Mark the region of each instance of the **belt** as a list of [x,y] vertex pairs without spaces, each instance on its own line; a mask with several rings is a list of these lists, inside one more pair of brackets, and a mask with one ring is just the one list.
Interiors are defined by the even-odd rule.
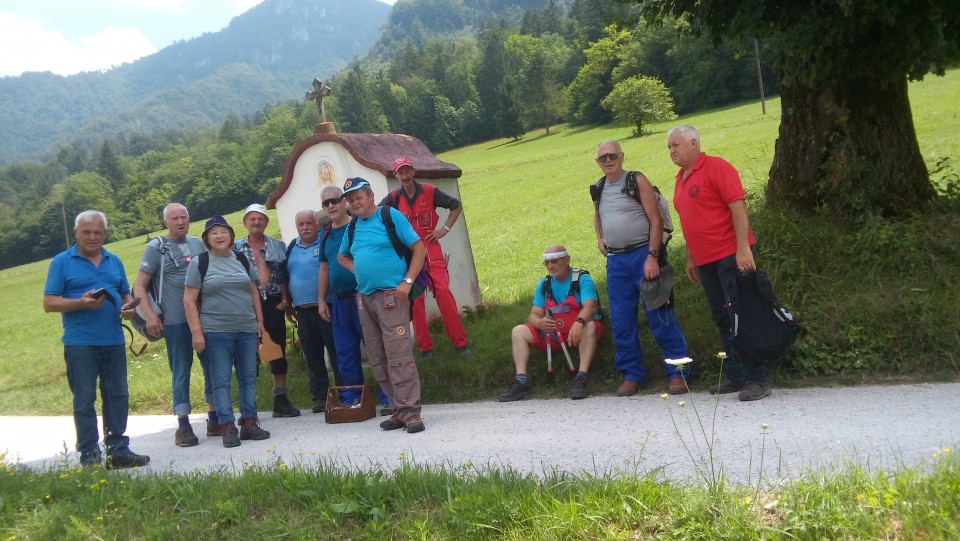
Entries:
[[614,248],[606,245],[606,250],[608,254],[617,254],[628,253],[636,250],[642,247],[647,246],[648,243],[644,242],[632,244],[622,248]]
[[295,307],[298,310],[304,310],[308,309],[317,308],[318,307],[318,303],[305,303],[307,304],[302,304]]
[[355,296],[356,292],[356,290],[351,290],[353,291],[345,292],[334,292],[335,295],[339,298],[347,298]]

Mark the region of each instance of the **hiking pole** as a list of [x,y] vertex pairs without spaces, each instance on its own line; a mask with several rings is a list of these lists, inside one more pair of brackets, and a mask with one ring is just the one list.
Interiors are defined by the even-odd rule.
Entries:
[[567,347],[565,341],[561,341],[558,333],[558,341],[560,342],[562,350],[566,358],[567,363],[570,371],[571,378],[576,375],[576,371],[572,362],[572,360]]
[[[545,332],[547,357],[547,370],[546,383],[549,385],[553,385],[556,380],[556,376],[553,370],[552,361],[551,334]],[[547,308],[546,314],[549,319],[553,319],[551,310]]]

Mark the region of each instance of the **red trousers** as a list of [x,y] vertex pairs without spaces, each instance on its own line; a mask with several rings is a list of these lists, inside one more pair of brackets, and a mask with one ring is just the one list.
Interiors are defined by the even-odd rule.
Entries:
[[[454,347],[465,347],[468,343],[466,333],[459,316],[459,310],[455,299],[449,287],[449,275],[442,249],[438,243],[425,243],[427,247],[427,265],[431,281],[430,288],[436,300],[447,335]],[[429,330],[427,321],[424,294],[413,301],[413,329],[419,351],[433,350],[433,342]]]

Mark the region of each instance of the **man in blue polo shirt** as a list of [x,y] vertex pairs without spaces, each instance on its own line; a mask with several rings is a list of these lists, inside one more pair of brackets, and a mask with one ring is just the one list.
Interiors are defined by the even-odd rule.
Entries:
[[282,301],[287,303],[287,319],[296,324],[302,350],[309,372],[309,386],[313,401],[312,411],[317,414],[324,411],[329,381],[324,355],[325,348],[330,357],[336,385],[342,385],[342,379],[337,363],[337,354],[334,347],[333,331],[330,322],[320,317],[318,297],[318,275],[320,263],[320,241],[317,217],[315,211],[306,208],[295,215],[295,222],[299,235],[288,248],[286,281]]
[[346,180],[343,190],[345,199],[355,215],[341,244],[338,257],[340,264],[356,276],[358,293],[356,300],[370,365],[378,381],[389,399],[393,415],[379,426],[386,431],[405,428],[408,433],[422,432],[425,428],[420,416],[420,379],[413,355],[409,329],[411,318],[411,301],[409,297],[416,277],[421,269],[426,255],[426,248],[406,218],[396,209],[384,207],[382,212],[388,212],[394,227],[394,233],[401,243],[412,251],[409,264],[398,254],[377,205],[369,182],[361,177]]
[[119,258],[103,249],[107,228],[107,217],[101,212],[88,209],[75,218],[76,245],[52,258],[44,291],[43,304],[45,312],[62,313],[64,354],[68,382],[73,395],[73,413],[81,465],[94,466],[102,463],[95,406],[98,378],[101,394],[107,468],[120,468],[144,466],[151,460],[148,456],[136,454],[129,449],[129,438],[124,435],[127,423],[129,401],[124,336],[118,315],[131,320],[135,309],[129,304],[133,299],[122,263]]

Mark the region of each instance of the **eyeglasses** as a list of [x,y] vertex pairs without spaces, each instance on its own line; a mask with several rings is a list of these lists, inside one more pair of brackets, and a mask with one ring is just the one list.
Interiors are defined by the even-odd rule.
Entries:
[[610,161],[615,161],[620,157],[620,153],[608,153],[606,154],[602,154],[597,157],[597,162],[604,163]]
[[330,198],[322,201],[322,207],[325,208],[329,206],[335,205],[341,201],[343,197],[338,197],[336,198]]

